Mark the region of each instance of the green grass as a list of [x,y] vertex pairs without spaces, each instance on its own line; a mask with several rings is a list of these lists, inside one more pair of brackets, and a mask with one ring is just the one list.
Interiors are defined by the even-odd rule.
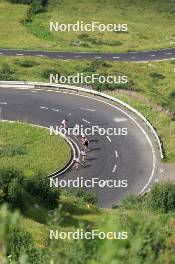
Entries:
[[[9,48],[42,49],[55,50],[94,51],[117,51],[140,50],[157,49],[175,46],[174,19],[175,9],[174,2],[169,0],[165,1],[159,0],[151,1],[153,0],[111,0],[113,1],[101,0],[97,1],[93,0],[89,0],[88,2],[72,0],[50,0],[47,12],[36,15],[33,19],[32,23],[24,24],[23,22],[26,16],[28,6],[19,4],[11,4],[6,0],[1,0],[0,5],[1,14],[0,19],[0,47]],[[50,19],[63,23],[74,23],[78,20],[86,22],[97,21],[104,23],[121,23],[128,24],[129,33],[107,33],[91,32],[86,34],[70,32],[49,32],[49,23]]]
[[[96,264],[100,262],[104,264],[118,261],[120,263],[152,263],[153,261],[158,264],[169,263],[174,263],[175,221],[175,210],[160,213],[158,207],[154,210],[149,208],[149,196],[135,197],[128,197],[122,205],[116,209],[98,209],[92,205],[88,209],[85,203],[75,196],[68,192],[64,195],[64,191],[61,195],[59,210],[56,207],[49,223],[43,224],[23,216],[17,216],[9,212],[3,212],[3,207],[0,208],[0,227],[1,225],[0,240],[4,250],[9,243],[8,238],[10,232],[14,227],[30,233],[34,241],[34,248],[41,251],[42,250],[44,254],[44,258],[37,263],[49,264],[51,257],[57,263],[87,264],[92,263]],[[84,231],[97,230],[100,232],[128,232],[128,239],[124,240],[110,240],[106,239],[102,240],[97,239],[93,240],[80,239],[78,240],[49,240],[49,229],[68,232],[83,229]],[[1,250],[0,257],[5,256],[5,252]],[[69,206],[66,208],[65,200]],[[74,207],[74,213],[70,210]],[[21,247],[17,243],[16,248]],[[164,201],[167,206],[166,201],[164,197]],[[161,201],[154,200],[159,203]],[[19,263],[14,261],[14,264]]]
[[50,136],[47,130],[32,126],[27,124],[2,122],[0,124],[0,167],[8,167],[9,165],[23,172],[26,177],[33,177],[40,173],[47,175],[50,173],[60,169],[64,167],[70,159],[70,149],[67,143],[61,137],[55,136]]

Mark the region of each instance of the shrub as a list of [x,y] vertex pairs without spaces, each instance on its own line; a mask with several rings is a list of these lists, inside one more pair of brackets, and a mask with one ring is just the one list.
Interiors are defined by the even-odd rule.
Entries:
[[54,75],[58,74],[58,79],[60,76],[60,74],[57,70],[53,69],[45,69],[42,73],[42,77],[48,80],[50,79],[50,75],[53,74]]
[[85,203],[90,203],[88,204],[96,205],[98,204],[98,200],[97,195],[91,192],[87,192],[85,189],[81,188],[77,189],[79,190],[74,191],[75,196],[78,197],[82,198]]
[[24,210],[24,204],[23,199],[24,201],[25,193],[23,187],[19,182],[18,178],[16,179],[14,179],[9,183],[8,188],[7,196],[6,198],[7,202],[8,202],[13,205],[14,208],[21,208],[19,209]]
[[59,196],[60,194],[58,188],[54,187],[50,188],[49,184],[49,180],[48,178],[43,176],[44,175],[39,175],[35,177],[35,179],[28,180],[25,184],[25,188],[27,192],[31,194],[33,196],[38,197],[39,200],[49,209],[53,209],[58,206]]
[[113,83],[101,83],[97,82],[93,84],[94,87],[93,88],[98,91],[111,90],[111,91],[119,89],[124,89],[129,90],[129,84],[127,83],[117,83],[119,84]]
[[159,73],[155,72],[154,72],[150,74],[150,78],[151,77],[156,80],[161,80],[165,79],[165,76]]
[[140,207],[143,201],[143,198],[140,196],[129,195],[128,197],[127,195],[127,197],[123,199],[122,204],[125,209],[129,209],[138,208]]
[[14,71],[10,68],[9,64],[5,63],[4,62],[0,71],[0,80],[10,80],[8,81],[12,80],[15,80]]
[[4,201],[8,202],[10,204],[15,208],[16,207],[22,210],[24,210],[24,202],[23,204],[24,193],[25,191],[23,187],[24,183],[23,184],[24,179],[22,173],[18,171],[13,168],[9,168],[9,169],[2,168],[0,171],[0,176],[1,196],[1,202]]
[[7,247],[7,254],[10,255],[12,260],[14,260],[19,261],[20,257],[25,255],[28,261],[26,262],[36,264],[40,263],[39,260],[40,259],[39,255],[40,255],[38,250],[35,247],[34,249],[34,244],[33,239],[30,233],[26,232],[19,229],[14,229],[10,234],[10,235]]
[[38,63],[34,61],[26,60],[22,60],[24,61],[17,61],[16,64],[22,67],[28,68],[38,65]]
[[11,181],[12,182],[13,179],[16,179],[17,180],[19,184],[23,185],[23,178],[24,180],[22,173],[14,168],[13,167],[11,168],[1,168],[0,171],[0,185],[5,194],[9,193],[8,192],[8,188]]
[[147,203],[148,201],[148,206],[153,210],[157,210],[164,213],[167,213],[172,211],[175,210],[175,185],[171,183],[167,182],[165,183],[158,183],[153,186],[149,194],[148,193],[148,198]]
[[2,146],[4,145],[0,146],[0,156],[3,157],[12,157],[18,155],[25,155],[26,153],[26,147],[22,146],[6,145]]
[[14,3],[27,4],[29,4],[33,1],[31,0],[9,0],[9,2]]

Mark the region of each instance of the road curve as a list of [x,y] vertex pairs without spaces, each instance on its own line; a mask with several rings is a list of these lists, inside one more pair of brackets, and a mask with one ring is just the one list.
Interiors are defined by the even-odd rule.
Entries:
[[[114,204],[120,202],[122,198],[131,193],[138,194],[144,187],[149,188],[148,182],[152,183],[155,179],[155,172],[156,165],[155,154],[140,126],[134,116],[131,117],[119,108],[114,108],[113,106],[89,97],[49,90],[35,89],[24,90],[0,88],[0,104],[2,119],[27,121],[27,122],[44,126],[58,125],[64,118],[68,118],[70,127],[74,127],[76,123],[85,127],[98,126],[106,128],[119,128],[123,127],[128,129],[128,136],[101,136],[97,134],[89,137],[90,143],[90,150],[87,154],[87,159],[85,163],[78,172],[72,169],[62,176],[63,179],[74,179],[77,177],[83,177],[83,179],[90,179],[93,177],[98,177],[103,180],[127,180],[128,184],[127,188],[122,188],[96,187],[90,190],[98,194],[100,207],[110,207]],[[74,141],[78,140],[74,137]]]
[[98,52],[100,53],[94,52],[72,52],[50,51],[29,50],[7,49],[0,49],[0,55],[9,56],[22,56],[47,57],[50,59],[59,59],[66,60],[70,59],[73,60],[90,59],[103,60],[110,61],[114,61],[125,62],[123,61],[139,62],[166,60],[175,59],[175,48],[168,48],[166,49],[157,50],[145,51],[134,51],[123,53],[104,53]]

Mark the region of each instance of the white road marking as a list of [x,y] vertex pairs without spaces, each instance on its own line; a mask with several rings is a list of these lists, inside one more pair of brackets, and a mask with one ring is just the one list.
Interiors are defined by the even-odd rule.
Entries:
[[90,124],[90,122],[83,118],[82,121],[84,121],[86,123]]
[[63,56],[62,55],[58,55],[59,58],[63,58]]
[[0,105],[7,105],[7,102],[0,102]]
[[115,154],[116,158],[120,157],[118,155],[118,153],[115,149]]
[[95,109],[85,108],[81,107],[83,108],[79,108],[82,110],[94,112],[97,111]]
[[124,122],[128,120],[125,118],[114,118],[114,121],[117,122]]
[[[58,91],[56,91],[62,93],[75,95],[78,96],[87,98],[91,98],[93,100],[98,101],[110,106],[111,107],[116,109],[124,114],[132,120],[140,129],[146,138],[151,148],[152,154],[152,160],[153,164],[151,173],[150,177],[148,181],[144,186],[143,189],[138,193],[140,194],[144,193],[144,192],[149,185],[152,180],[153,180],[155,172],[156,164],[156,159],[155,150],[151,140],[148,135],[147,133],[141,125],[131,116],[126,112],[118,107],[113,105],[113,104],[103,101],[105,100],[94,98],[89,96],[72,93],[68,92]],[[175,60],[175,58],[170,58],[172,59],[163,59],[166,60]],[[161,60],[157,60],[155,61],[159,61]],[[145,52],[147,52],[146,50]],[[146,60],[145,62],[147,62]],[[17,89],[16,87],[15,89]]]
[[23,56],[25,54],[15,54],[18,56]]
[[76,58],[80,58],[82,56],[75,55],[74,57]]
[[103,57],[97,56],[93,58],[98,59],[102,58]]
[[106,137],[111,143],[111,138],[110,140],[109,136],[106,136]]
[[41,55],[36,55],[39,57],[44,57],[44,55],[40,54]]
[[115,164],[113,169],[112,172],[113,173],[116,171],[117,167],[117,165]]
[[68,116],[72,116],[71,112],[70,114],[69,112]]
[[169,55],[173,55],[172,54],[171,52],[169,52],[165,54]]
[[48,110],[50,108],[43,106],[41,106],[40,109],[43,109]]
[[57,112],[59,112],[59,109],[52,108],[51,110]]
[[149,55],[152,57],[153,57],[157,56],[154,54]]
[[120,59],[120,57],[113,57],[113,59]]

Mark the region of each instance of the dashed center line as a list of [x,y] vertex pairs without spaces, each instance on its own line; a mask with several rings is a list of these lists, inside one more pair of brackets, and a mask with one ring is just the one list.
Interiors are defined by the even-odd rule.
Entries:
[[116,171],[117,167],[117,165],[115,164],[113,169],[112,172],[113,173]]
[[83,110],[93,112],[97,111],[95,109],[85,108],[84,109],[83,107],[79,109]]
[[40,109],[43,109],[48,110],[50,108],[43,106],[41,106]]
[[7,102],[0,102],[0,105],[7,105]]
[[59,112],[59,109],[52,108],[51,110],[57,112]]
[[124,122],[128,120],[125,118],[114,118],[114,121],[117,122]]
[[115,149],[115,155],[117,159],[119,156],[117,151]]
[[82,121],[84,121],[86,123],[90,124],[90,122],[83,118]]
[[106,136],[106,137],[109,141],[110,142],[111,142],[111,138],[110,140],[109,136]]

